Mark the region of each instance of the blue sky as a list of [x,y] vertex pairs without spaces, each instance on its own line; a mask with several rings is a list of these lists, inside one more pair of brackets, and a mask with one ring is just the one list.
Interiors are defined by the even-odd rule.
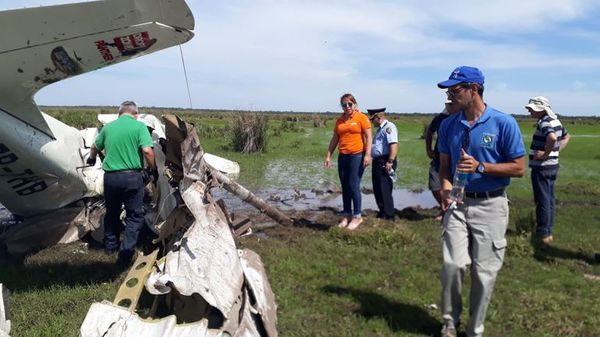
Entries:
[[[555,111],[562,115],[600,115],[600,22],[596,19],[600,13],[600,2],[588,0],[433,1],[429,0],[382,1],[374,0],[226,0],[187,0],[196,18],[195,38],[183,46],[194,108],[299,111],[339,111],[339,96],[346,92],[354,93],[361,109],[384,107],[393,112],[439,112],[445,96],[435,85],[446,78],[457,65],[479,66],[486,77],[485,99],[489,105],[508,113],[525,114],[524,105],[530,97],[541,95],[549,98]],[[143,106],[190,107],[178,47],[160,52],[51,85],[37,94],[36,101],[42,105],[116,105],[126,99],[133,99]],[[0,10],[72,2],[61,0],[1,0]]]

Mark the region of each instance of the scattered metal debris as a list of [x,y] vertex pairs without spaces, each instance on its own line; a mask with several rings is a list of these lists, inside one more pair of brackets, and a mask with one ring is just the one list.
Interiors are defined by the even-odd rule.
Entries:
[[[250,228],[249,220],[232,221],[225,208],[213,199],[210,190],[213,186],[228,185],[239,191],[244,188],[227,178],[227,171],[219,172],[207,162],[194,127],[174,116],[164,116],[166,138],[164,171],[168,172],[170,192],[178,202],[168,207],[169,213],[155,228],[162,247],[148,256],[140,255],[129,272],[113,303],[103,302],[92,305],[81,327],[81,337],[140,336],[242,336],[277,337],[277,320],[275,299],[259,256],[250,250],[237,250],[233,235],[247,232]],[[155,208],[165,208],[160,201]]]

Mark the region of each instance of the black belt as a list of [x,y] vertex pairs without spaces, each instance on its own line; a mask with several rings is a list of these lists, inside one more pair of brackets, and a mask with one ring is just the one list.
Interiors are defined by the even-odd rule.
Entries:
[[124,170],[118,170],[110,171],[106,171],[105,174],[112,173],[130,173],[137,172],[137,173],[141,172],[141,169],[126,169]]
[[479,199],[490,198],[498,197],[504,195],[505,192],[504,189],[498,189],[500,190],[496,190],[484,192],[465,192],[465,196],[469,198]]

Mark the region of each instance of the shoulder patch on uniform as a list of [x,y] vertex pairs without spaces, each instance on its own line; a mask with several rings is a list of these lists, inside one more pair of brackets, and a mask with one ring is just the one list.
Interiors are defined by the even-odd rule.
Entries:
[[387,130],[385,130],[387,134],[391,134],[392,133],[392,129],[389,127],[387,128],[385,129]]

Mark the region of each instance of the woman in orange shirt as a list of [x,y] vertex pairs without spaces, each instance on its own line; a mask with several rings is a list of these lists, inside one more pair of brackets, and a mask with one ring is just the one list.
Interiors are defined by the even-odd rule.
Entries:
[[339,227],[353,230],[357,228],[362,221],[361,214],[361,200],[360,181],[365,168],[368,166],[371,160],[371,150],[372,140],[371,125],[367,116],[358,110],[358,106],[356,100],[353,95],[347,93],[342,96],[340,100],[343,112],[336,122],[333,135],[330,141],[324,164],[325,169],[331,167],[331,157],[334,150],[339,144],[338,171],[342,188],[343,206],[342,218],[338,225]]

